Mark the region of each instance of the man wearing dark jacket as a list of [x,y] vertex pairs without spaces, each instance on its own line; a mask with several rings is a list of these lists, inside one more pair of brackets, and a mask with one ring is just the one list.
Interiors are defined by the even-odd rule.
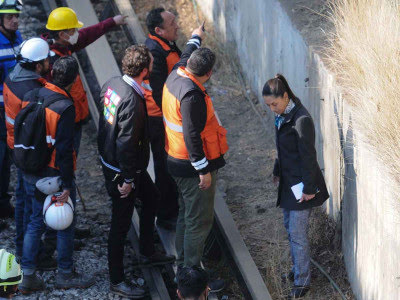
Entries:
[[[32,204],[32,214],[24,238],[22,262],[21,263],[24,274],[23,282],[19,287],[22,293],[29,293],[33,291],[44,289],[45,285],[42,279],[36,275],[37,259],[41,237],[45,229],[43,218],[43,207],[44,203],[35,197],[35,184],[39,179],[50,176],[60,176],[62,183],[62,193],[56,199],[60,202],[68,202],[69,196],[75,205],[74,173],[76,162],[76,157],[73,146],[73,131],[75,115],[75,109],[69,92],[78,74],[78,63],[73,57],[67,56],[58,59],[52,69],[53,84],[48,82],[42,88],[27,93],[23,100],[28,102],[43,99],[46,106],[46,99],[54,98],[58,99],[46,108],[46,141],[49,148],[55,148],[51,153],[50,161],[46,169],[33,173],[23,173],[26,193]],[[58,270],[56,278],[56,288],[66,289],[71,288],[85,288],[94,284],[94,278],[89,278],[74,271],[73,264],[74,221],[69,227],[63,230],[57,231],[57,256]],[[14,148],[25,146],[15,144]]]
[[162,116],[162,92],[165,81],[175,65],[180,59],[181,52],[175,43],[178,36],[178,28],[175,15],[167,11],[163,8],[155,8],[149,12],[146,22],[149,33],[145,43],[152,54],[154,59],[153,69],[148,81],[144,81],[145,95],[147,110],[149,118],[149,132],[151,147],[153,155],[155,178],[156,185],[160,192],[161,196],[159,208],[157,215],[157,225],[171,230],[175,230],[178,211],[178,194],[176,184],[167,169],[165,147],[165,134]]
[[[175,67],[167,79],[163,92],[163,114],[166,134],[165,149],[168,154],[167,162],[170,173],[176,181],[180,193],[179,204],[179,213],[176,231],[177,266],[199,266],[202,258],[205,240],[212,227],[214,215],[214,199],[217,170],[225,165],[223,155],[228,149],[226,138],[226,131],[220,124],[213,107],[212,101],[206,91],[204,84],[211,76],[215,58],[214,52],[207,48],[199,48],[203,31],[201,26],[193,32],[192,38],[188,43],[179,63]],[[223,283],[219,281],[210,282],[209,286],[214,292],[223,289]]]
[[103,85],[101,95],[103,111],[99,121],[98,145],[105,178],[106,189],[112,200],[112,217],[108,243],[108,258],[110,278],[110,289],[112,293],[125,297],[136,299],[143,297],[145,293],[143,289],[134,287],[125,281],[123,262],[125,240],[130,227],[136,197],[141,199],[143,206],[140,213],[140,252],[139,263],[144,264],[157,264],[172,263],[175,258],[156,252],[154,245],[154,223],[159,197],[159,193],[146,170],[148,165],[150,154],[147,113],[145,101],[141,87],[142,81],[148,77],[152,69],[153,59],[148,49],[143,45],[128,47],[122,62],[123,77],[113,77]]

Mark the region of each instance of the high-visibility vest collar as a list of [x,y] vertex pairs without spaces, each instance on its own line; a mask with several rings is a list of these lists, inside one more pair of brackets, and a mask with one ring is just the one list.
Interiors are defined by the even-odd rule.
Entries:
[[206,89],[205,88],[192,74],[187,71],[185,67],[179,67],[177,71],[177,74],[183,77],[189,78],[190,79],[200,88],[203,93],[206,93]]
[[157,41],[165,51],[171,51],[171,49],[170,45],[169,45],[164,41],[158,37],[150,34],[149,33],[148,37],[153,40]]
[[46,82],[44,87],[48,89],[57,93],[62,94],[69,98],[71,98],[71,96],[63,89],[49,82]]

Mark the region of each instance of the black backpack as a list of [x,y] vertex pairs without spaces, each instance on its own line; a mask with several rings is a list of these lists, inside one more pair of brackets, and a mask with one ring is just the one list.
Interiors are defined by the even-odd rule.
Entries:
[[29,104],[19,112],[15,120],[14,127],[14,145],[13,156],[16,166],[26,173],[36,173],[46,168],[51,158],[51,155],[54,149],[53,145],[50,149],[47,145],[46,128],[46,117],[45,108],[56,102],[65,98],[64,95],[56,94],[46,98],[39,96],[40,87],[31,92],[31,96],[29,100]]

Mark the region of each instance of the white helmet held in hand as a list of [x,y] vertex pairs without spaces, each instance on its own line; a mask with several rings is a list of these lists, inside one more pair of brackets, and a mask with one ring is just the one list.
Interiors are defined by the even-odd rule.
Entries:
[[43,215],[45,224],[51,228],[55,230],[63,230],[67,228],[72,224],[74,215],[74,206],[70,198],[68,198],[68,201],[64,203],[61,202],[57,202],[56,198],[61,194],[57,193],[52,195],[48,195],[44,203],[43,210]]
[[46,177],[41,179],[36,182],[36,188],[41,192],[47,195],[53,194],[59,191],[61,186],[61,180],[60,176],[56,176],[58,177]]

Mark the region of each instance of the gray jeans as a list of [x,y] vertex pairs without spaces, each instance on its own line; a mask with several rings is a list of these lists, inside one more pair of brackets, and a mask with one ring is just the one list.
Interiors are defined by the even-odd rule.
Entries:
[[179,212],[176,230],[176,236],[177,264],[187,266],[199,265],[203,254],[205,241],[213,225],[214,213],[214,201],[216,177],[216,172],[211,173],[212,179],[211,186],[206,190],[201,190],[198,185],[200,181],[198,177],[185,178],[181,177],[174,177],[178,187],[179,195]]
[[311,278],[310,263],[310,256],[308,236],[308,228],[309,218],[311,211],[311,207],[310,209],[300,210],[293,210],[283,209],[284,221],[284,225],[287,231],[290,244],[290,250],[293,264],[294,280],[294,284],[298,286],[309,286]]

